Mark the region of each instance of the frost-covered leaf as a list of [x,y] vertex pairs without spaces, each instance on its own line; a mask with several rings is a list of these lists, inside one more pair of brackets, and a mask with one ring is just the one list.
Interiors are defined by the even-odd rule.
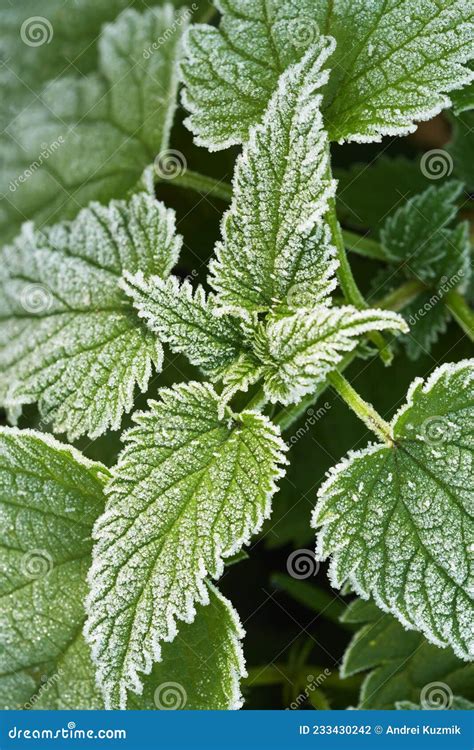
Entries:
[[455,286],[465,287],[469,281],[470,267],[469,224],[460,224],[454,229],[449,228],[458,213],[457,201],[463,190],[462,183],[451,181],[439,187],[432,186],[422,193],[410,199],[392,215],[387,220],[381,232],[381,241],[387,253],[387,257],[389,261],[402,267],[407,276],[417,278],[429,286],[433,285],[444,276],[448,279],[459,278],[453,282]]
[[466,0],[422,0],[414,5],[412,0],[325,0],[317,3],[312,0],[214,0],[223,15],[219,29],[200,25],[191,27],[187,40],[187,58],[183,68],[185,84],[184,104],[192,112],[187,123],[199,144],[215,149],[246,141],[250,127],[259,121],[283,71],[300,57],[321,32],[335,38],[337,46],[331,62],[332,71],[324,102],[324,118],[332,140],[375,141],[386,135],[399,135],[415,130],[415,121],[429,119],[451,104],[447,92],[467,86],[474,74],[465,64],[474,54],[472,4]]
[[401,316],[391,312],[379,310],[359,310],[347,306],[330,308],[318,306],[311,310],[305,310],[282,317],[270,317],[266,324],[260,325],[254,345],[255,353],[262,365],[265,392],[270,402],[295,403],[324,380],[330,371],[336,368],[343,356],[357,346],[359,337],[368,332],[391,329],[406,331],[407,327]]
[[[97,73],[81,78],[68,75],[49,84],[6,130],[0,139],[0,160],[2,164],[0,191],[4,196],[0,206],[0,228],[4,240],[14,236],[26,216],[41,225],[75,216],[80,208],[95,200],[105,203],[112,198],[122,198],[138,181],[145,167],[161,152],[167,148],[177,92],[177,67],[180,54],[180,38],[186,24],[176,23],[173,8],[169,5],[140,13],[132,9],[125,10],[114,23],[104,27],[99,43],[99,65]],[[160,39],[159,47],[147,55],[147,50]]]
[[403,310],[403,315],[409,326],[408,334],[400,337],[399,341],[404,347],[408,357],[413,360],[429,353],[442,334],[446,332],[450,318],[449,308],[442,302],[448,288],[440,287],[436,289],[423,291],[408,305]]
[[136,194],[129,203],[117,201],[106,207],[93,203],[75,219],[42,231],[36,231],[28,223],[15,243],[0,250],[0,318],[2,322],[0,338],[0,402],[9,406],[37,402],[44,419],[51,420],[55,431],[68,433],[72,439],[86,432],[93,438],[109,428],[118,429],[123,412],[132,409],[135,384],[144,392],[150,379],[152,363],[160,369],[162,358],[161,344],[139,319],[130,302],[118,286],[123,270],[151,272],[167,275],[177,259],[182,240],[174,234],[174,213],[146,194]]
[[[435,695],[438,699],[438,705],[427,706],[425,700],[425,704],[421,703],[417,704],[409,701],[400,701],[396,703],[396,709],[401,710],[474,710],[474,703],[471,702],[460,696],[453,696],[449,691],[443,690],[442,684],[437,696]],[[445,705],[447,701],[449,705]]]
[[311,49],[299,63],[287,70],[269,104],[262,124],[251,131],[250,138],[237,162],[234,180],[234,194],[232,204],[223,221],[223,241],[217,246],[217,261],[211,261],[211,283],[217,292],[218,303],[241,314],[262,311],[284,304],[294,309],[324,302],[334,288],[336,264],[329,229],[321,220],[335,191],[335,182],[330,178],[328,144],[319,109],[321,95],[317,92],[328,76],[320,69],[331,49],[327,40],[321,45]]
[[203,582],[206,575],[216,578],[222,573],[224,559],[234,554],[258,531],[270,512],[270,501],[282,472],[284,446],[277,430],[266,417],[250,410],[235,416],[229,412],[223,420],[218,419],[219,397],[208,384],[192,383],[160,391],[161,402],[150,402],[150,411],[134,415],[136,426],[126,434],[126,447],[120,457],[108,494],[106,510],[95,526],[94,562],[90,574],[91,593],[88,600],[88,635],[108,707],[124,706],[127,691],[140,692],[141,673],[149,674],[153,662],[160,659],[162,642],[174,639],[177,620],[193,621],[196,604],[208,602],[208,592]]
[[[103,487],[109,471],[103,466],[86,460],[81,454],[49,437],[28,430],[20,431],[14,428],[0,428],[0,500],[1,534],[0,628],[1,634],[0,665],[0,704],[2,708],[31,707],[47,689],[53,689],[64,658],[69,658],[76,649],[85,614],[83,604],[86,592],[86,576],[92,548],[91,529],[104,506]],[[74,708],[87,708],[95,706],[77,703]]]
[[239,709],[243,702],[240,690],[240,678],[246,675],[240,639],[245,635],[237,614],[229,601],[212,585],[206,583],[210,601],[208,605],[197,604],[194,622],[180,624],[178,634],[173,641],[162,645],[162,660],[154,665],[150,675],[144,679],[143,695],[129,694],[128,708],[147,710],[161,709],[212,710]]
[[407,403],[395,416],[391,424],[393,446],[375,445],[354,453],[333,469],[318,494],[319,499],[313,517],[313,526],[321,529],[318,536],[317,554],[320,560],[331,555],[330,578],[334,586],[339,587],[347,580],[362,597],[373,596],[377,605],[395,615],[404,625],[421,631],[433,643],[440,646],[451,645],[458,656],[468,658],[474,651],[473,613],[473,562],[474,526],[471,499],[474,491],[474,360],[466,360],[454,365],[444,365],[437,369],[425,383],[420,379],[415,380],[408,392]]
[[207,296],[203,288],[199,286],[194,292],[191,284],[186,280],[181,286],[177,278],[171,277],[165,280],[157,276],[145,277],[142,273],[134,274],[126,273],[121,286],[132,299],[140,317],[144,319],[151,330],[164,342],[168,343],[173,351],[185,354],[191,363],[201,367],[208,373],[212,374],[231,364],[238,357],[242,343],[242,336],[236,320],[226,316],[218,316],[215,312],[215,304],[213,295]]
[[462,222],[451,228],[457,213],[457,201],[462,191],[462,183],[449,182],[440,187],[431,187],[419,195],[412,197],[385,222],[381,234],[381,240],[391,264],[372,280],[372,295],[379,299],[409,279],[420,281],[427,287],[403,309],[403,314],[410,327],[408,335],[400,339],[411,359],[415,359],[431,350],[432,346],[446,329],[450,316],[444,300],[449,291],[457,289],[464,293],[468,287],[471,276],[471,247],[468,222]]
[[361,687],[358,709],[393,709],[399,701],[420,701],[420,694],[424,687],[434,682],[442,682],[452,691],[472,699],[474,695],[474,664],[467,664],[454,655],[451,649],[441,649],[427,642],[423,635],[415,631],[408,631],[391,615],[381,613],[375,604],[358,599],[353,601],[344,613],[342,620],[346,623],[361,623],[361,628],[353,637],[344,655],[340,673],[343,678],[362,672],[367,672]]
[[[463,113],[474,109],[474,82],[472,82],[461,90],[455,91],[452,93],[453,109],[455,115],[460,115]],[[474,60],[471,60],[470,65],[471,70],[474,70]]]
[[356,163],[348,169],[334,169],[335,176],[338,180],[337,201],[337,213],[343,224],[360,231],[370,229],[371,236],[377,239],[388,216],[403,205],[405,201],[429,187],[431,183],[421,170],[419,162],[402,157],[390,158],[382,155],[374,164]]
[[63,0],[49,0],[43,10],[47,16],[38,16],[38,0],[22,0],[22,3],[2,3],[0,10],[0,23],[2,30],[0,56],[5,63],[0,69],[0,81],[2,88],[2,111],[0,115],[2,129],[14,119],[22,109],[31,104],[44,83],[57,77],[77,71],[84,75],[97,68],[97,41],[102,24],[112,21],[126,7],[143,5],[141,0],[77,0],[65,10]]

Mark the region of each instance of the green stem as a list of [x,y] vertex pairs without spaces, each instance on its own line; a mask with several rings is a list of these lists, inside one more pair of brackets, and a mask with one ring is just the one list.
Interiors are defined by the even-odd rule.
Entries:
[[354,252],[364,257],[376,260],[387,262],[386,254],[381,245],[376,241],[367,237],[359,235],[347,230],[342,230],[342,234],[345,246],[349,251]]
[[267,402],[267,398],[264,391],[262,386],[249,401],[246,405],[245,408],[246,411],[250,410],[254,410],[259,411],[265,406]]
[[445,304],[457,322],[473,343],[474,341],[474,311],[469,306],[465,299],[459,292],[452,290],[445,296]]
[[[339,261],[338,276],[339,282],[343,293],[346,300],[360,310],[367,309],[368,306],[355,281],[346,253],[344,240],[339,222],[337,218],[335,198],[330,201],[329,211],[326,216],[332,234],[332,238],[336,248],[337,256]],[[368,335],[369,339],[373,342],[378,349],[382,360],[386,365],[390,364],[393,358],[391,350],[380,332],[375,331]]]
[[164,179],[160,182],[171,182],[173,185],[192,190],[202,195],[216,197],[226,202],[230,202],[232,198],[232,186],[221,180],[221,181],[215,179],[187,169],[184,173],[175,176],[169,179]]
[[422,291],[426,290],[426,286],[421,282],[417,280],[408,280],[399,287],[373,304],[374,306],[383,309],[391,310],[396,312],[400,311],[418,297],[418,296]]
[[393,446],[393,439],[390,425],[382,418],[372,405],[364,400],[354,389],[339,371],[334,371],[329,374],[328,378],[329,382],[342,398],[355,413],[377,437],[381,438],[387,445]]

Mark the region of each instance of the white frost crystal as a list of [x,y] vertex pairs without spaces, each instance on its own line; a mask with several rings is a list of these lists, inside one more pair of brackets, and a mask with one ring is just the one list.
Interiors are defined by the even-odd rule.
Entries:
[[382,609],[395,615],[405,626],[422,631],[430,641],[440,646],[451,645],[457,655],[466,659],[474,656],[474,557],[469,550],[474,540],[474,439],[473,435],[474,401],[474,360],[466,360],[454,365],[444,365],[437,369],[427,381],[415,380],[408,393],[407,403],[392,419],[393,447],[374,446],[352,454],[332,470],[328,479],[321,488],[312,523],[318,529],[317,556],[322,560],[331,555],[330,577],[333,584],[340,588],[346,580],[364,598],[371,596]]

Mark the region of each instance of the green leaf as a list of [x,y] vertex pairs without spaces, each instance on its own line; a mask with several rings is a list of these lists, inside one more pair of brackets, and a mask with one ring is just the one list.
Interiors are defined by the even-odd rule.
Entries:
[[421,356],[428,354],[439,339],[441,335],[446,332],[450,318],[450,314],[442,299],[448,290],[442,286],[435,289],[423,291],[403,310],[403,315],[407,321],[410,328],[408,335],[400,337],[399,341],[405,348],[407,354],[410,359],[416,360]]
[[321,220],[335,191],[335,182],[330,178],[328,144],[319,109],[321,97],[317,92],[328,76],[320,70],[332,47],[326,42],[323,46],[312,48],[299,64],[292,67],[284,74],[264,116],[263,124],[251,130],[250,139],[237,161],[232,204],[223,221],[223,242],[216,247],[217,260],[211,261],[211,284],[217,292],[218,305],[244,316],[282,305],[295,309],[324,302],[336,285],[334,275],[337,266],[328,228]]
[[[472,83],[461,90],[453,92],[452,96],[453,104],[453,110],[455,115],[459,115],[470,110],[474,109],[474,83]],[[471,70],[474,70],[474,61],[471,60],[470,65]]]
[[225,407],[235,394],[240,391],[245,392],[261,378],[263,370],[260,364],[256,358],[252,353],[244,352],[231,364],[226,369],[221,372],[221,375],[224,386],[221,395],[220,415],[224,413]]
[[164,643],[162,647],[162,660],[154,665],[150,675],[144,680],[143,696],[129,695],[128,709],[139,708],[143,710],[161,709],[214,710],[239,709],[243,702],[240,690],[240,678],[245,677],[246,673],[240,640],[244,633],[238,617],[230,602],[212,585],[207,583],[209,602],[206,606],[197,605],[194,622],[181,624],[178,634],[172,643]]
[[[95,680],[95,668],[91,659],[90,648],[86,642],[80,629],[75,638],[59,656],[54,666],[54,670],[47,680],[43,681],[25,706],[27,709],[44,710],[102,710],[104,706],[102,696]],[[82,605],[84,600],[85,574],[84,572],[80,594]],[[82,622],[86,616],[82,606]]]
[[335,369],[345,354],[356,348],[360,336],[373,330],[408,330],[403,318],[395,313],[379,310],[359,310],[349,306],[331,308],[320,306],[281,317],[270,317],[266,323],[259,326],[254,346],[255,354],[263,366],[264,388],[267,398],[273,403],[279,401],[285,404],[296,403],[326,378],[330,371]]
[[427,706],[422,704],[416,704],[409,701],[400,701],[396,703],[396,708],[399,710],[474,710],[474,703],[471,702],[459,696],[453,696],[447,693],[449,705],[447,705],[443,702],[443,698],[446,699],[446,695],[441,692],[440,699],[440,705]]
[[[79,209],[94,199],[104,203],[113,198],[122,198],[137,182],[146,166],[167,149],[175,105],[181,34],[185,25],[176,23],[173,9],[169,5],[139,14],[133,9],[126,10],[114,23],[104,27],[99,43],[99,70],[85,78],[63,77],[48,85],[28,108],[8,127],[0,140],[0,157],[3,163],[0,191],[4,196],[0,209],[0,228],[6,240],[15,235],[26,216],[41,225],[75,216]],[[148,57],[145,52],[171,28],[173,32]]]
[[2,107],[2,128],[9,124],[20,111],[30,105],[41,88],[47,81],[77,71],[83,76],[97,68],[97,42],[102,24],[112,21],[126,7],[144,5],[141,0],[77,0],[65,10],[63,0],[49,0],[43,10],[47,16],[38,16],[38,3],[34,0],[24,0],[14,4],[4,3],[0,11],[0,21],[2,29],[2,43],[0,53],[6,64],[0,70],[0,78],[6,106]]
[[444,683],[447,689],[474,698],[474,665],[465,663],[455,656],[450,649],[441,649],[431,644],[419,633],[407,630],[391,616],[383,613],[371,602],[356,599],[348,607],[342,618],[344,623],[364,623],[363,627],[355,634],[345,653],[341,668],[341,677],[345,678],[361,672],[368,672],[362,683],[358,709],[392,709],[401,701],[420,702],[420,692],[432,683]]
[[365,0],[324,0],[318,3],[307,0],[216,0],[215,5],[223,14],[219,29],[199,25],[191,27],[187,39],[187,57],[183,69],[185,84],[184,104],[192,114],[186,123],[199,144],[215,150],[246,141],[251,127],[260,120],[282,72],[300,57],[321,31],[335,38],[337,47],[332,59],[332,72],[324,102],[324,117],[332,140],[379,141],[383,135],[400,135],[415,131],[416,121],[429,119],[450,105],[449,92],[469,84],[473,77],[472,71],[464,65],[473,55],[472,26],[474,12],[467,0],[420,1],[414,10],[412,0],[375,0],[368,5]]
[[94,562],[91,569],[87,632],[108,707],[124,706],[127,691],[140,692],[141,673],[148,674],[161,653],[160,642],[171,640],[176,633],[176,620],[193,621],[196,603],[208,603],[208,594],[203,582],[206,575],[216,578],[222,573],[224,560],[233,555],[258,531],[270,512],[270,501],[282,472],[284,446],[275,427],[261,414],[249,411],[236,415],[228,413],[224,421],[218,419],[219,397],[208,384],[191,383],[160,391],[161,402],[150,402],[150,411],[134,415],[136,426],[126,434],[127,446],[121,455],[108,491],[106,511],[95,526]]
[[381,241],[386,250],[388,260],[395,264],[402,265],[407,276],[417,278],[429,286],[437,283],[444,274],[450,280],[457,276],[453,283],[463,289],[469,281],[470,269],[470,256],[469,227],[467,223],[458,225],[454,230],[448,229],[456,217],[458,211],[457,200],[463,191],[462,183],[451,181],[438,188],[433,186],[424,192],[410,199],[392,215],[388,218],[381,232]]
[[351,454],[330,472],[330,476],[320,489],[311,525],[319,529],[317,555],[322,560],[332,555],[329,576],[334,587],[341,587],[347,580],[358,594],[366,598],[371,595],[382,609],[395,615],[405,626],[420,630],[433,643],[440,646],[451,645],[459,658],[468,658],[474,647],[472,628],[473,560],[471,552],[474,536],[472,509],[473,473],[474,360],[466,360],[457,364],[444,365],[437,369],[425,383],[420,379],[415,380],[408,392],[407,403],[394,417],[391,424],[393,443],[392,447],[375,445]]
[[242,343],[242,335],[236,321],[228,317],[218,316],[215,311],[215,301],[212,294],[207,297],[203,288],[199,286],[194,293],[191,284],[186,280],[181,286],[175,276],[164,280],[157,276],[145,277],[140,273],[133,275],[127,272],[121,286],[132,299],[140,317],[144,319],[151,330],[158,335],[161,341],[168,343],[173,351],[185,354],[191,363],[200,367],[209,374],[215,373],[229,365],[238,357]]
[[412,360],[422,355],[429,352],[441,333],[445,333],[450,314],[443,301],[450,290],[457,289],[464,293],[468,287],[471,275],[471,248],[468,222],[462,222],[451,228],[452,223],[457,214],[457,201],[462,191],[462,183],[448,182],[441,187],[431,187],[419,195],[412,197],[387,220],[382,228],[381,237],[387,256],[392,265],[375,277],[372,283],[372,294],[380,297],[394,289],[408,278],[423,282],[427,287],[402,311],[410,326],[409,334],[400,340]]
[[[103,509],[103,487],[109,471],[103,466],[86,460],[78,451],[63,445],[52,438],[27,430],[22,431],[12,428],[0,428],[0,495],[2,579],[0,583],[2,648],[0,652],[0,705],[4,708],[20,708],[45,691],[41,678],[44,674],[50,687],[55,683],[64,655],[69,660],[78,647],[78,641],[85,616],[83,602],[86,592],[85,576],[89,565],[92,545],[91,532],[94,521]],[[75,689],[79,695],[79,684]]]
[[453,164],[454,174],[465,183],[470,190],[474,189],[474,111],[463,112],[460,116],[453,118],[453,137],[447,149],[453,160]]
[[359,231],[370,230],[372,237],[378,238],[387,216],[401,206],[407,199],[428,188],[430,184],[429,180],[421,171],[419,162],[402,157],[391,158],[383,156],[370,165],[363,163],[354,164],[348,169],[335,169],[335,176],[338,180],[337,203],[337,213],[343,223]]
[[93,203],[72,222],[60,224],[43,231],[35,231],[29,223],[14,244],[0,250],[0,318],[3,324],[0,339],[0,401],[7,406],[38,402],[41,413],[57,432],[67,432],[71,440],[86,432],[94,438],[109,428],[118,429],[123,413],[132,409],[135,384],[146,391],[153,363],[160,370],[162,361],[162,347],[158,340],[142,325],[118,283],[124,270],[167,273],[176,262],[182,240],[175,235],[174,213],[145,193],[134,196],[129,203],[117,201],[106,207]]

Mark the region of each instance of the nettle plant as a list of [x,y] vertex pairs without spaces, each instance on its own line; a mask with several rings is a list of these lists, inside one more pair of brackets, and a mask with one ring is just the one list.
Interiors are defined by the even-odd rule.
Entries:
[[[37,403],[44,431],[0,427],[0,503],[2,523],[1,704],[11,708],[239,708],[242,704],[240,681],[245,674],[240,617],[214,583],[262,528],[288,461],[284,434],[330,385],[375,435],[375,442],[341,460],[320,488],[311,522],[317,534],[316,560],[329,560],[331,586],[360,595],[345,614],[345,622],[366,623],[351,643],[342,665],[345,676],[371,668],[361,698],[387,687],[383,670],[395,659],[401,670],[417,648],[435,664],[417,686],[441,677],[461,694],[455,705],[467,706],[462,694],[473,649],[474,358],[439,365],[426,380],[416,378],[396,415],[388,423],[341,374],[356,357],[380,357],[388,365],[400,342],[414,358],[443,332],[451,315],[472,340],[470,226],[457,218],[463,183],[456,179],[427,185],[390,215],[376,241],[341,231],[330,142],[369,142],[406,134],[451,105],[467,116],[473,104],[471,60],[474,46],[474,6],[466,1],[219,0],[220,25],[194,24],[168,6],[145,11],[127,10],[101,32],[97,70],[80,79],[58,78],[12,126],[20,152],[3,146],[8,184],[38,150],[38,144],[62,137],[61,146],[11,190],[1,218],[8,241],[0,257],[0,398],[12,421],[19,418],[23,406]],[[239,145],[232,188],[182,169],[175,179],[182,185],[229,198],[205,289],[173,274],[182,246],[173,211],[155,198],[153,156],[167,154],[180,74],[187,125],[197,144],[213,151]],[[124,414],[132,411],[137,389],[153,397],[122,436],[124,447],[112,468],[88,459],[47,432],[94,439],[121,426]],[[356,284],[345,247],[385,262],[373,285],[383,299],[369,307]],[[149,380],[163,368],[164,346],[196,366],[197,379],[162,388]],[[411,692],[398,697],[405,708],[419,703]],[[376,654],[366,647],[377,628]],[[395,637],[401,651],[395,655],[388,645]],[[16,234],[25,215],[32,220]]]

